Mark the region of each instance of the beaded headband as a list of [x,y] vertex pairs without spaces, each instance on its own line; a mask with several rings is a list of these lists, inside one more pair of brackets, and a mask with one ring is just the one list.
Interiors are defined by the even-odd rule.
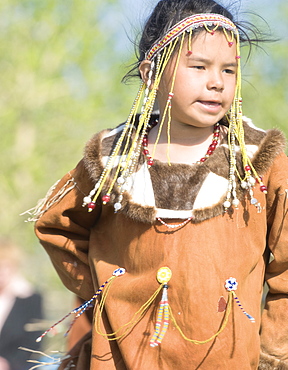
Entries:
[[186,18],[179,22],[169,30],[167,34],[161,39],[154,43],[150,50],[146,54],[146,59],[151,60],[167,46],[171,42],[176,38],[180,36],[184,31],[190,32],[197,28],[201,27],[205,27],[208,32],[211,31],[206,27],[216,26],[212,32],[215,32],[218,27],[231,31],[237,36],[238,32],[237,28],[232,21],[222,15],[216,14],[198,14],[190,16]]
[[[188,32],[188,55],[192,54],[191,47],[193,31],[200,27],[212,35],[219,29],[223,32],[230,47],[236,42],[237,78],[234,99],[229,112],[225,115],[229,125],[228,129],[229,165],[229,183],[223,207],[225,211],[232,206],[237,208],[239,203],[236,179],[238,177],[241,182],[241,187],[247,190],[250,196],[250,202],[257,207],[261,207],[253,193],[253,187],[257,180],[262,191],[266,193],[267,189],[263,184],[261,179],[254,168],[248,156],[244,140],[244,132],[242,118],[241,77],[240,54],[240,37],[236,25],[229,19],[221,15],[209,13],[210,14],[198,14],[187,17],[169,29],[166,35],[155,43],[146,54],[146,59],[152,62],[146,85],[142,82],[135,100],[121,134],[113,149],[99,180],[89,194],[83,201],[83,206],[88,206],[88,212],[95,208],[97,199],[102,192],[102,204],[110,203],[112,192],[115,212],[121,210],[123,194],[129,187],[131,176],[138,166],[144,140],[148,130],[151,126],[151,116],[153,111],[158,89],[163,73],[175,50],[177,50],[175,68],[172,74],[172,81],[166,104],[159,123],[158,135],[155,142],[153,153],[147,163],[148,167],[152,165],[156,149],[164,123],[167,124],[167,139],[168,148],[167,155],[168,163],[170,164],[169,152],[170,136],[171,112],[174,85],[178,66],[186,35]],[[241,176],[236,165],[236,140],[237,140],[242,158],[242,163],[244,176]],[[141,102],[142,106],[139,113]]]

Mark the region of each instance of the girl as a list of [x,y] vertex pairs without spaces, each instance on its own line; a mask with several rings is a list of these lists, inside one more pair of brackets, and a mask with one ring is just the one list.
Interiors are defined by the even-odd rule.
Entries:
[[[105,130],[95,135],[87,144],[84,159],[55,186],[35,212],[37,234],[65,285],[86,302],[72,312],[79,316],[91,305],[95,305],[91,336],[87,336],[71,351],[62,368],[94,369],[288,369],[288,299],[288,255],[287,184],[288,162],[283,150],[285,141],[283,135],[275,129],[265,132],[253,126],[249,119],[242,117],[241,96],[240,42],[253,42],[228,11],[212,0],[161,0],[146,23],[139,47],[140,56],[138,66],[142,82],[126,123],[112,130]],[[261,319],[260,311],[264,275],[270,289]],[[156,99],[160,112],[155,112]],[[270,252],[274,256],[269,263]]]

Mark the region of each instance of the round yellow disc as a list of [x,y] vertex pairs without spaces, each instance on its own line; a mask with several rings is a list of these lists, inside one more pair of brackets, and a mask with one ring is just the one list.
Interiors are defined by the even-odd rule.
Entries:
[[172,271],[167,267],[161,267],[157,272],[157,281],[161,284],[163,284],[168,283],[171,278],[172,274]]

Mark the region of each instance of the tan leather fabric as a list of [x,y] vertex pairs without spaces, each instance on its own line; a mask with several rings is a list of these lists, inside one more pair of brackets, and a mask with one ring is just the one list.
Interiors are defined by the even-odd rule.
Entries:
[[[87,357],[91,357],[90,369],[145,369],[201,369],[205,370],[258,369],[260,346],[259,330],[261,325],[261,337],[264,360],[261,360],[261,369],[278,369],[278,367],[263,367],[267,358],[278,359],[286,366],[288,350],[288,272],[288,224],[287,213],[288,163],[286,155],[280,154],[262,178],[270,191],[266,197],[256,186],[255,195],[262,205],[261,213],[245,199],[233,214],[222,214],[198,223],[191,222],[179,229],[171,231],[157,221],[153,224],[133,220],[120,212],[115,214],[112,206],[98,204],[95,210],[89,214],[82,206],[83,197],[89,193],[93,186],[83,161],[60,182],[56,191],[72,176],[78,185],[65,196],[45,212],[36,224],[36,233],[49,255],[64,284],[82,299],[89,299],[103,282],[109,278],[116,267],[125,267],[126,274],[115,279],[109,291],[102,320],[102,330],[108,333],[115,331],[127,323],[159,286],[156,280],[156,272],[160,267],[167,266],[172,270],[172,277],[169,283],[168,295],[171,308],[177,322],[187,337],[204,341],[220,329],[224,314],[218,310],[218,303],[222,296],[226,301],[228,296],[224,283],[230,277],[235,277],[239,283],[237,294],[245,310],[255,318],[256,322],[252,323],[243,313],[235,301],[225,330],[215,339],[207,344],[197,345],[185,341],[171,322],[160,347],[152,348],[148,344],[154,330],[160,295],[138,324],[122,339],[116,342],[107,340],[95,332],[95,322],[92,329],[92,339],[85,338],[83,346],[74,351],[71,360],[80,352],[76,370],[88,369]],[[260,308],[265,271],[270,291],[261,322]],[[267,267],[267,243],[276,258]],[[176,225],[180,220],[172,220]]]

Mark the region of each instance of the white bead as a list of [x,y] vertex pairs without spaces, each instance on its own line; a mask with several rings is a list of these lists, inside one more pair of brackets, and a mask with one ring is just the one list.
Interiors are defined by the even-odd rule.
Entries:
[[231,204],[228,200],[226,200],[223,205],[225,209],[226,208],[228,208],[232,205]]
[[120,185],[124,184],[125,180],[121,175],[117,180],[117,183]]
[[83,202],[86,204],[90,203],[92,200],[89,196],[85,196],[87,197],[84,197]]
[[99,188],[102,180],[102,178],[100,178],[100,179],[96,184],[94,188],[90,191],[89,196],[90,198],[94,196],[96,192]]
[[237,207],[239,204],[240,203],[238,199],[234,199],[232,202],[233,206]]
[[256,198],[252,198],[251,200],[251,204],[254,205],[255,205],[259,202],[258,201]]
[[119,268],[117,269],[113,272],[113,276],[117,276],[117,277],[122,275],[125,274],[126,270],[123,268]]
[[115,212],[116,212],[121,209],[122,205],[121,207],[121,203],[118,202],[114,204],[114,208]]
[[246,181],[242,181],[241,183],[241,187],[244,189],[247,189],[248,185]]
[[248,181],[250,184],[250,185],[254,186],[256,182],[256,181],[252,176],[250,177],[249,177]]

